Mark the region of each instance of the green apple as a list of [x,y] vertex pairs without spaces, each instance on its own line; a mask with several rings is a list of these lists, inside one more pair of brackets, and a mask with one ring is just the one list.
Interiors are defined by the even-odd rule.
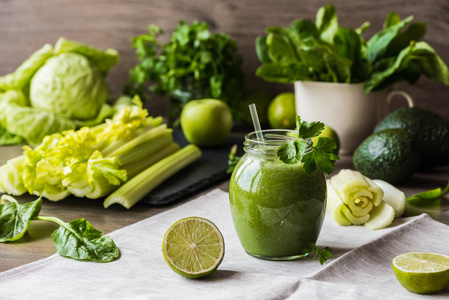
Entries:
[[339,138],[337,133],[334,129],[327,125],[325,125],[325,129],[321,132],[319,136],[312,138],[312,141],[314,145],[316,145],[319,137],[325,137],[332,138],[335,142],[337,145],[337,149],[336,147],[335,152],[337,155],[340,147],[340,143]]
[[198,146],[204,146],[208,147],[217,146],[224,143],[231,130],[233,121],[231,110],[225,102],[217,99],[202,99],[189,101],[184,107],[181,113],[180,119],[180,123],[185,136],[189,142]]
[[280,94],[272,100],[268,108],[268,120],[271,127],[275,129],[294,129],[296,125],[296,118],[295,97],[294,93],[290,92]]

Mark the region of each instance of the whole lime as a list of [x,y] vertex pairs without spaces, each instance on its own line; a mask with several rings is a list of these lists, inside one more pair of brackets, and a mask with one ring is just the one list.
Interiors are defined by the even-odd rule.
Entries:
[[232,127],[233,120],[231,111],[227,104],[220,100],[214,99],[202,99],[189,101],[182,110],[180,118],[180,123],[185,136],[189,142],[198,146],[205,146],[207,147],[216,146],[224,143]]
[[249,105],[253,103],[256,105],[259,120],[261,124],[265,124],[268,122],[267,113],[268,107],[272,99],[272,94],[267,88],[259,86],[254,86],[246,89],[242,98],[238,105],[238,109],[240,114],[239,119],[248,125],[252,125],[252,118],[249,109]]
[[295,95],[291,92],[288,92],[280,94],[273,99],[268,108],[268,120],[271,127],[275,129],[294,129],[296,125]]
[[337,155],[340,147],[340,144],[339,137],[337,133],[334,129],[327,125],[325,125],[325,129],[321,132],[319,136],[312,138],[312,141],[314,145],[316,145],[318,141],[319,137],[325,137],[330,138],[334,140],[337,146],[337,147],[334,151]]

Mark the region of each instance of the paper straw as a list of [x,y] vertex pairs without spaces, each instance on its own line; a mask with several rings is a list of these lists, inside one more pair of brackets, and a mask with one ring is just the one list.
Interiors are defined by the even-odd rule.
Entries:
[[257,112],[256,105],[253,103],[249,105],[249,108],[253,123],[255,129],[256,135],[258,141],[263,141],[263,136],[261,132],[261,127]]

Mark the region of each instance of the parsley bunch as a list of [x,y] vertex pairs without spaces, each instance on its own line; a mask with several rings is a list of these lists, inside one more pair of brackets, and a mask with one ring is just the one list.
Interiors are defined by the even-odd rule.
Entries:
[[224,33],[210,34],[208,23],[195,21],[190,26],[181,21],[173,33],[169,42],[164,44],[159,41],[163,31],[159,26],[152,25],[148,26],[148,33],[132,38],[132,45],[136,50],[139,61],[137,65],[130,70],[130,79],[123,92],[131,96],[138,95],[143,99],[149,99],[152,94],[162,95],[171,93],[186,86],[192,89],[201,89],[202,98],[214,98],[223,100],[233,107],[235,103],[241,96],[243,89],[243,73],[241,67],[243,60],[241,56],[237,54],[238,49],[237,43]]
[[313,145],[311,138],[318,136],[324,129],[325,125],[320,122],[315,122],[309,123],[305,121],[301,121],[301,119],[298,115],[296,118],[296,122],[298,133],[297,139],[288,142],[277,149],[277,155],[282,162],[289,164],[294,164],[300,162],[304,163],[304,168],[307,173],[315,171],[317,166],[324,172],[328,174],[331,173],[334,167],[334,161],[338,160],[339,156],[334,153],[334,149],[338,147],[333,139],[325,137],[319,137],[317,144]]

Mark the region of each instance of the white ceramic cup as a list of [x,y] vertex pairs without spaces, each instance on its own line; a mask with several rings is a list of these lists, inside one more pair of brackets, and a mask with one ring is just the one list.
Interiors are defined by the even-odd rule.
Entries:
[[300,116],[302,120],[309,122],[320,121],[334,129],[340,137],[340,154],[349,154],[353,152],[363,140],[371,134],[376,124],[388,114],[391,100],[394,95],[400,95],[404,97],[411,108],[414,105],[413,100],[409,94],[403,91],[397,90],[390,91],[384,90],[375,92],[365,93],[363,83],[356,84],[336,83],[305,81],[297,81],[295,84],[296,113]]

